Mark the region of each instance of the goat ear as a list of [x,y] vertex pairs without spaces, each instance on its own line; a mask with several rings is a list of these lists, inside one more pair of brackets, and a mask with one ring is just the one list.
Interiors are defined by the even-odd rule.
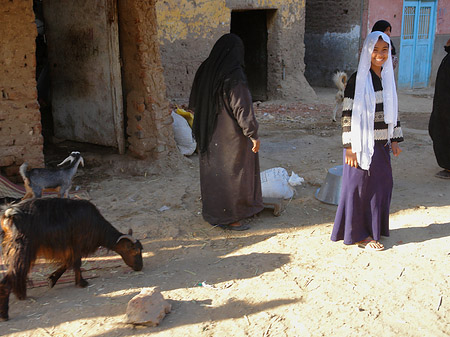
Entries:
[[130,237],[133,233],[132,229],[130,228],[128,231],[128,235],[130,235]]
[[80,157],[80,162],[84,168],[84,161],[83,157]]

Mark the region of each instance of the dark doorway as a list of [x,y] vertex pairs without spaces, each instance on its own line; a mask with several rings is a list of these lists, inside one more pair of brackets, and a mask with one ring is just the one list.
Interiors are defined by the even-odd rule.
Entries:
[[245,70],[248,80],[251,93],[254,101],[260,100],[261,101],[267,100],[267,40],[268,36],[267,29],[267,11],[263,10],[251,10],[249,11],[233,11],[231,14],[231,32],[239,36],[243,41],[245,48]]
[[42,133],[44,140],[44,147],[50,143],[54,134],[51,101],[51,88],[49,71],[47,42],[45,34],[45,30],[42,0],[33,0],[33,9],[35,16],[35,21],[37,28],[38,35],[36,37],[36,78],[38,99],[41,115]]

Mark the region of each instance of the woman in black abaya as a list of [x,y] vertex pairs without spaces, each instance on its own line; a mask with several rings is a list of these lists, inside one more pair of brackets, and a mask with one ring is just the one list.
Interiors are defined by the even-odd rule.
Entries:
[[445,179],[450,179],[450,38],[444,47],[447,54],[443,59],[439,67],[437,74],[435,86],[435,92],[433,102],[433,109],[430,117],[429,126],[429,133],[433,142],[433,147],[438,164],[443,170],[438,172],[435,176]]
[[236,34],[226,34],[219,39],[214,46],[209,56],[200,66],[195,76],[190,97],[189,106],[194,112],[193,132],[198,145],[200,160],[200,178],[202,201],[202,214],[204,219],[212,225],[231,230],[245,230],[250,227],[239,222],[260,212],[263,208],[262,201],[259,162],[258,154],[260,143],[258,136],[258,126],[253,109],[251,96],[243,68],[244,62],[244,46],[242,41]]

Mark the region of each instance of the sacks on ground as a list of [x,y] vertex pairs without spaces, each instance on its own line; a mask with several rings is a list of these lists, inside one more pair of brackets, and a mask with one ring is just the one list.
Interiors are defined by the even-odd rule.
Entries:
[[173,125],[174,137],[178,148],[181,153],[188,156],[193,154],[197,146],[196,142],[193,138],[192,134],[192,130],[189,125],[185,118],[178,114],[172,111]]
[[180,115],[186,119],[190,127],[192,128],[193,124],[193,117],[194,117],[192,113],[181,108],[177,108],[175,111],[176,113]]
[[261,176],[262,196],[266,198],[277,198],[288,199],[292,198],[295,192],[295,186],[301,185],[304,181],[304,179],[293,172],[290,177],[286,169],[279,167],[275,167],[261,172]]

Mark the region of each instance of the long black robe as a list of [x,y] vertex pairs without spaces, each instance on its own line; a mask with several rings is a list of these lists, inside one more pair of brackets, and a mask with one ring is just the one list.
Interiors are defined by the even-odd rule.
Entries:
[[450,46],[445,47],[445,48],[447,54],[443,59],[438,70],[435,86],[435,92],[433,102],[433,109],[430,117],[429,126],[429,134],[433,141],[433,147],[437,161],[439,166],[450,171],[450,53]]
[[200,177],[202,201],[202,213],[205,220],[211,224],[220,225],[227,225],[251,216],[263,210],[258,154],[252,152],[252,140],[258,139],[258,125],[253,111],[252,100],[243,68],[244,62],[244,46],[242,41],[236,34],[225,34],[215,44],[209,56],[201,65],[196,73],[191,92],[189,106],[194,112],[193,132],[197,141],[200,154]]
[[230,224],[258,213],[263,209],[261,189],[259,161],[258,154],[252,152],[252,142],[250,138],[257,139],[258,124],[255,117],[252,105],[252,98],[246,83],[240,82],[231,86],[225,80],[224,91],[220,99],[222,100],[221,108],[217,116],[217,124],[206,152],[200,154],[200,175],[202,202],[203,207],[202,212],[204,220],[212,224]]

